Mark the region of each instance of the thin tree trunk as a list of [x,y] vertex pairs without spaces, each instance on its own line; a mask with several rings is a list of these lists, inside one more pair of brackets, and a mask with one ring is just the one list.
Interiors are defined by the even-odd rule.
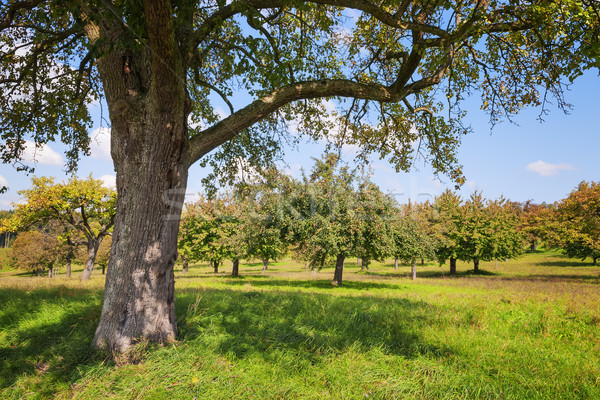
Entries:
[[341,285],[342,283],[343,268],[344,268],[345,255],[341,254],[339,254],[336,260],[336,264],[334,274],[334,278],[332,283],[337,286]]
[[425,262],[425,261],[422,257],[421,259],[421,266],[424,266]]
[[499,268],[498,267],[498,260],[496,257],[495,262],[495,269]]
[[236,258],[236,259],[233,260],[232,265],[232,276],[235,277],[239,276],[239,262],[240,260]]
[[102,275],[105,275],[106,269],[106,264],[102,264]]
[[396,257],[395,256],[394,263],[394,270],[398,270],[399,266],[398,267],[399,259]]
[[417,276],[416,271],[416,259],[414,258],[412,258],[411,267],[412,280],[416,280]]
[[87,257],[83,272],[81,278],[82,281],[89,279],[93,270],[94,265],[98,249],[101,243],[102,237],[98,239],[93,239],[88,241],[88,248]]
[[48,277],[51,278],[53,277],[53,267],[49,267],[48,272]]
[[189,263],[187,259],[188,258],[182,257],[182,274],[186,275],[189,271]]
[[456,275],[456,258],[450,258],[450,275]]
[[479,260],[478,258],[474,258],[473,260],[474,266],[474,273],[478,273],[480,272],[479,267]]
[[357,266],[361,265],[361,261],[359,257],[358,256],[356,260],[356,264]]
[[71,277],[71,270],[72,266],[73,252],[69,251],[66,258],[66,276],[69,280]]
[[265,273],[267,271],[269,263],[269,260],[267,259],[263,259],[263,266],[262,273]]
[[597,260],[598,258],[597,257],[593,257],[593,265],[596,265],[597,264]]
[[218,274],[219,273],[218,269],[219,267],[219,263],[220,262],[212,260],[214,261],[211,262],[213,267],[213,272],[214,274]]

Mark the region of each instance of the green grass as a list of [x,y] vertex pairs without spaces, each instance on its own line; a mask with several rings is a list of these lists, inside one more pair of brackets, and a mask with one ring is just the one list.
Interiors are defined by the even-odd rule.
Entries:
[[459,264],[459,277],[449,278],[447,268],[429,264],[418,268],[420,278],[413,282],[406,278],[411,267],[402,266],[395,272],[391,263],[375,264],[365,273],[348,261],[343,287],[332,287],[333,268],[316,273],[306,272],[301,264],[288,261],[276,263],[261,275],[262,263],[242,264],[240,278],[231,278],[227,266],[216,276],[207,265],[194,265],[186,276],[177,275],[176,287],[179,343],[162,347],[140,343],[133,353],[115,362],[90,347],[100,310],[103,278],[98,274],[89,282],[82,283],[77,279],[30,277],[13,271],[0,274],[0,398],[30,398],[219,399],[242,398],[273,399],[391,399],[395,398],[418,399],[580,399],[600,398],[600,268],[550,252],[538,252],[515,261],[482,263],[483,274],[473,275],[468,264]]

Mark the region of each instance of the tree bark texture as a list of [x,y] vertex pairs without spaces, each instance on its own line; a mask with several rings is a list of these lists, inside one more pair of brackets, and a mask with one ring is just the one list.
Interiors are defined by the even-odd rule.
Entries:
[[450,258],[450,275],[456,275],[456,258]]
[[336,263],[333,281],[332,283],[337,286],[341,285],[342,283],[343,270],[344,266],[345,256],[346,255],[340,254],[337,256]]
[[239,262],[240,260],[236,258],[236,259],[233,260],[232,265],[232,276],[235,277],[239,276]]
[[117,211],[101,316],[94,340],[96,346],[114,351],[125,351],[142,337],[158,343],[174,341],[177,333],[174,305],[174,265],[177,254],[177,242],[178,228],[187,179],[187,158],[177,141],[185,140],[186,135],[182,118],[177,122],[167,113],[153,112],[134,123],[124,124],[112,123],[112,149],[117,175]]

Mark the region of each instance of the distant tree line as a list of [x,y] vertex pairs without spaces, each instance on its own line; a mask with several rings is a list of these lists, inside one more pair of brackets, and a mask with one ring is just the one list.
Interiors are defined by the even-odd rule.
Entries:
[[473,262],[475,272],[479,272],[479,261],[513,258],[523,253],[525,238],[519,227],[521,206],[503,199],[484,200],[480,193],[475,193],[466,201],[448,190],[430,203],[400,205],[392,196],[385,194],[371,181],[368,173],[341,166],[336,155],[327,155],[321,160],[317,160],[310,173],[297,180],[272,170],[261,180],[223,195],[204,196],[187,207],[183,214],[179,242],[179,252],[186,271],[189,262],[208,261],[218,272],[218,266],[224,259],[232,259],[234,276],[239,273],[239,259],[256,258],[263,261],[263,271],[268,268],[269,262],[289,253],[313,269],[320,269],[327,265],[335,265],[333,284],[342,284],[344,263],[350,257],[359,258],[363,269],[368,269],[371,262],[392,258],[397,269],[399,260],[412,264],[412,277],[415,278],[417,261],[436,260],[441,264],[450,260],[450,274],[456,274],[456,260]]

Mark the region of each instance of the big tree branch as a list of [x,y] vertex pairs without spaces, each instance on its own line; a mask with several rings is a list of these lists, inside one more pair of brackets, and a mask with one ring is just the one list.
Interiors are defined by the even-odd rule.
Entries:
[[191,164],[197,161],[204,155],[232,138],[245,129],[276,111],[283,106],[297,100],[322,98],[337,96],[384,102],[396,102],[401,100],[404,96],[403,88],[395,89],[381,85],[360,83],[343,79],[324,79],[324,80],[301,82],[282,87],[241,109],[211,127],[205,130],[190,140]]

